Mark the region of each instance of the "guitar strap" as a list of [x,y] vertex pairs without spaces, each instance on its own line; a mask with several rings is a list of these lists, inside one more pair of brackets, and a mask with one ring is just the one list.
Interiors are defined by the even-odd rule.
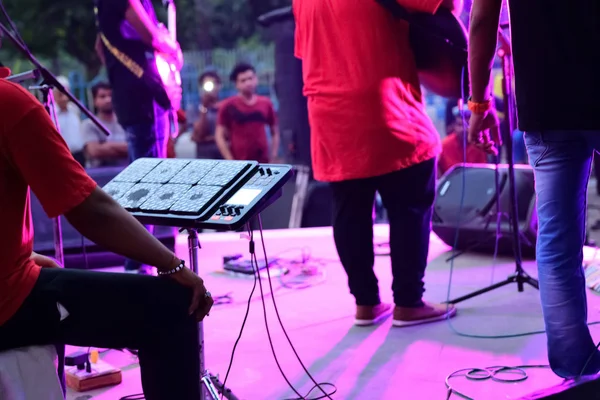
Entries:
[[163,109],[168,110],[172,108],[171,101],[160,79],[151,73],[147,74],[143,67],[126,54],[121,51],[111,43],[101,30],[98,18],[98,9],[97,0],[94,9],[97,29],[101,40],[104,46],[115,58],[122,65],[136,77],[145,82],[152,92],[154,96],[154,99]]
[[140,79],[144,76],[144,69],[137,63],[110,43],[100,28],[98,12],[99,12],[98,7],[97,0],[94,7],[94,11],[96,22],[96,26],[102,41],[107,50],[124,66],[135,76]]
[[100,37],[104,45],[109,52],[124,66],[133,74],[137,77],[141,79],[144,75],[144,71],[142,67],[128,56],[112,45],[103,33],[100,32]]

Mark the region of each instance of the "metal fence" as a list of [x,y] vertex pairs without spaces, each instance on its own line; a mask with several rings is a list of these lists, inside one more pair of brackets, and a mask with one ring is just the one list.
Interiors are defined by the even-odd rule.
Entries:
[[[227,98],[236,92],[234,85],[229,80],[229,74],[237,62],[247,62],[254,66],[257,72],[260,84],[258,90],[259,94],[270,96],[277,107],[275,95],[272,89],[274,81],[274,47],[271,45],[254,48],[250,50],[235,50],[217,49],[210,51],[197,51],[184,53],[185,64],[181,72],[183,96],[182,101],[182,109],[187,109],[199,106],[198,76],[208,69],[214,70],[221,76],[223,83],[220,97]],[[80,71],[72,71],[67,76],[71,86],[71,90],[74,95],[91,109],[93,109],[91,91],[91,87],[100,81],[106,81],[105,70],[96,77],[90,80],[86,80]]]

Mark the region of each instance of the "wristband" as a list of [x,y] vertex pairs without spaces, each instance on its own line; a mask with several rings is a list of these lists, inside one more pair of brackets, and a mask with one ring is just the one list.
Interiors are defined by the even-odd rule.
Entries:
[[174,268],[170,270],[164,271],[159,271],[156,273],[160,276],[163,276],[170,275],[174,274],[184,269],[185,267],[185,261],[183,260],[178,260],[180,261],[177,267]]
[[467,102],[469,111],[475,114],[483,114],[491,110],[492,108],[492,100],[490,99],[483,102],[473,102],[469,97],[468,104]]

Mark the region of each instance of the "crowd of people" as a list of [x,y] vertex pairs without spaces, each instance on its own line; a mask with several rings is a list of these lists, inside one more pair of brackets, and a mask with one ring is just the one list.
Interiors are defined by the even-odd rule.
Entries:
[[[178,110],[178,134],[171,137],[167,149],[167,157],[177,157],[175,142],[188,133],[193,144],[185,144],[195,147],[194,156],[199,159],[255,160],[263,163],[279,161],[279,151],[280,137],[276,113],[272,102],[268,97],[257,95],[258,79],[254,67],[246,63],[240,63],[235,66],[230,75],[231,81],[238,90],[238,94],[225,99],[220,98],[221,76],[213,68],[203,72],[198,79],[198,88],[201,100],[199,107],[184,111]],[[81,120],[80,112],[69,100],[67,96],[58,90],[54,91],[57,121],[60,131],[74,158],[83,166],[87,168],[126,166],[132,161],[129,151],[127,132],[120,124],[114,111],[111,85],[103,81],[92,85],[91,91],[95,115],[111,134],[107,136],[89,119]],[[69,81],[62,76],[58,79],[68,91],[70,88]],[[272,138],[267,139],[267,128]]]

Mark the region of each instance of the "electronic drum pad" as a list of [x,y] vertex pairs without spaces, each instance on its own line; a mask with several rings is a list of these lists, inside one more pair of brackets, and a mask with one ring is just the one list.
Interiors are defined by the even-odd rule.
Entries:
[[252,161],[166,159],[143,158],[135,161],[112,180],[103,189],[121,205],[143,223],[185,228],[238,229],[280,196],[282,188],[293,174],[291,165],[275,164],[260,164]]

